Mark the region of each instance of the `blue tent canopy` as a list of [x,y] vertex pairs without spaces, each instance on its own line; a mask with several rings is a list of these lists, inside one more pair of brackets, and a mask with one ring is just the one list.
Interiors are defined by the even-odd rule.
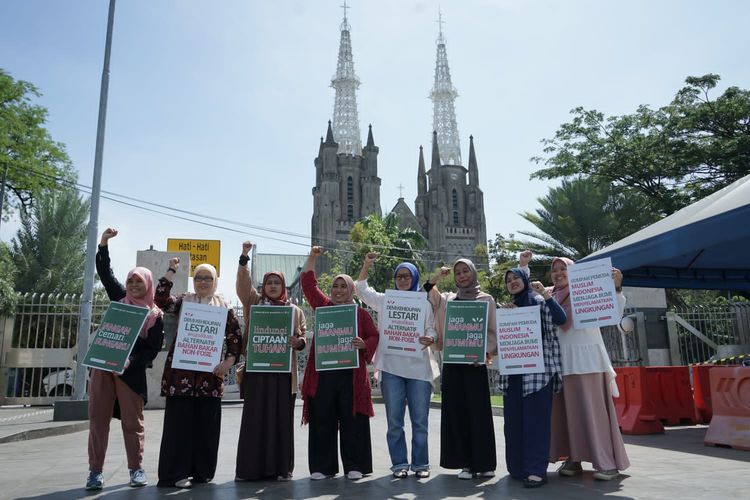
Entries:
[[750,175],[697,202],[603,249],[593,253],[580,261],[588,261],[610,256],[614,266],[622,270],[625,285],[646,287],[739,290],[750,290]]

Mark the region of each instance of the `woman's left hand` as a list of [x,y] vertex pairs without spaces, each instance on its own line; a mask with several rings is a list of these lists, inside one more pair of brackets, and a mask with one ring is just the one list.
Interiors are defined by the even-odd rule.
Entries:
[[532,290],[538,294],[543,296],[545,299],[549,299],[551,297],[542,283],[538,281],[534,281],[530,283]]
[[219,377],[223,378],[227,373],[231,367],[234,363],[234,358],[226,358],[225,360],[214,367],[213,374]]
[[365,349],[366,345],[363,339],[359,337],[355,337],[353,340],[352,345],[357,349]]
[[622,287],[623,276],[621,271],[620,270],[616,268],[612,268],[612,278],[614,281],[615,287],[619,289],[620,288]]
[[424,346],[422,349],[423,351],[434,344],[434,340],[432,337],[428,336],[421,336],[423,337],[419,337],[419,343]]
[[295,336],[290,336],[289,339],[289,345],[295,350],[300,350],[304,345],[304,341],[301,339]]

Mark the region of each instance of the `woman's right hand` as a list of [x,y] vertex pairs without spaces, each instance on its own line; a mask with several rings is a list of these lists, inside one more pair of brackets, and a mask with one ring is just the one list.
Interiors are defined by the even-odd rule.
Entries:
[[100,242],[100,246],[106,246],[108,243],[109,239],[116,237],[118,235],[118,231],[114,228],[106,228],[102,234],[101,237]]
[[378,256],[378,254],[374,252],[370,252],[366,254],[364,263],[370,265],[372,264],[377,260]]
[[253,246],[252,242],[248,240],[248,241],[243,242],[242,247],[242,255],[247,256],[248,256],[249,253]]
[[324,250],[325,249],[321,246],[313,246],[310,252],[310,256],[316,258],[323,254]]
[[180,262],[180,261],[179,257],[174,257],[169,260],[169,268],[171,268],[175,270],[175,271],[179,268]]

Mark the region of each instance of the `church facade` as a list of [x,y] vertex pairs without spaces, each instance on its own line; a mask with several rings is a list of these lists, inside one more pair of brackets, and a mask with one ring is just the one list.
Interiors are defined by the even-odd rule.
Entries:
[[[430,96],[433,102],[433,131],[429,171],[426,168],[423,147],[419,147],[417,171],[417,196],[414,202],[414,212],[401,197],[391,211],[399,215],[399,225],[417,230],[429,241],[425,259],[428,268],[451,263],[458,257],[474,258],[477,245],[487,245],[483,193],[479,186],[479,177],[473,137],[470,137],[468,168],[463,165],[455,113],[456,91],[451,82],[441,18],[441,28],[438,38],[434,84]],[[312,244],[335,248],[339,241],[346,240],[355,222],[371,214],[381,214],[380,193],[381,180],[378,176],[377,158],[379,149],[374,143],[372,130],[370,126],[365,147],[361,146],[356,95],[359,81],[354,70],[349,23],[345,15],[342,23],[337,70],[331,84],[335,91],[333,120],[329,122],[325,140],[321,138],[318,154],[314,161],[316,175],[313,189]],[[320,271],[330,270],[330,262],[324,262]],[[480,261],[477,265],[487,265]]]

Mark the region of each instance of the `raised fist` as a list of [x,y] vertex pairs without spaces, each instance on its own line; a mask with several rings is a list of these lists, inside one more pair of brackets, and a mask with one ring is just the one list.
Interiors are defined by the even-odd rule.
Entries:
[[179,257],[174,257],[169,259],[169,267],[175,269],[176,271],[179,267],[180,261]]
[[247,256],[248,254],[251,250],[254,244],[250,241],[244,241],[242,245],[242,255],[243,255]]
[[368,252],[365,257],[365,261],[370,264],[374,263],[377,259],[378,258],[378,254],[374,252]]
[[527,249],[520,253],[519,260],[519,266],[522,267],[528,266],[533,257],[533,253],[531,250]]
[[112,228],[106,228],[102,234],[101,237],[101,243],[102,245],[106,245],[109,239],[116,237],[118,235],[118,231],[116,229]]
[[324,252],[324,248],[321,246],[314,246],[311,248],[310,255],[316,257],[320,256]]

